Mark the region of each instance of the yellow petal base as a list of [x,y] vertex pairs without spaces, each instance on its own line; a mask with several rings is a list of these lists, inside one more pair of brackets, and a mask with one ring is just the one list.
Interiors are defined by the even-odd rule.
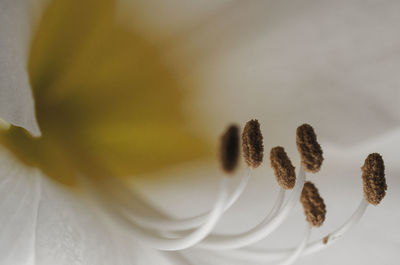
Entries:
[[[117,24],[115,17],[116,9],[114,1],[85,0],[55,0],[49,6],[32,41],[29,62],[29,72],[35,100],[37,118],[43,137],[35,139],[29,136],[23,129],[14,127],[0,133],[0,142],[10,149],[25,164],[39,168],[47,175],[65,184],[74,184],[76,174],[95,175],[99,168],[111,176],[123,177],[143,175],[190,160],[207,157],[213,153],[208,140],[188,127],[186,118],[182,108],[184,99],[190,96],[191,87],[183,87],[176,79],[176,74],[164,64],[160,55],[162,51],[155,45],[147,41],[145,37]],[[90,172],[93,165],[97,169]]]

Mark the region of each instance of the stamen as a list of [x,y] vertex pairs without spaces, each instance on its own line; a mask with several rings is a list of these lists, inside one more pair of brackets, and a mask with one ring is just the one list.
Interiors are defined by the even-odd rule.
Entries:
[[384,197],[386,193],[387,187],[385,177],[385,169],[383,160],[380,154],[376,153],[371,153],[366,159],[364,164],[361,169],[362,169],[362,174],[364,194],[365,199],[371,204],[375,205],[379,204]]
[[320,145],[317,141],[317,137],[315,133],[313,128],[308,124],[303,124],[297,128],[296,135],[296,139],[297,147],[301,157],[302,164],[307,172],[315,173],[319,171],[323,161],[323,152]]
[[296,180],[295,168],[292,164],[283,147],[278,146],[271,149],[270,154],[271,167],[273,168],[275,176],[279,185],[283,188],[287,190],[287,189],[291,189],[294,187]]
[[249,167],[256,168],[262,163],[263,157],[264,148],[263,143],[263,138],[258,120],[253,119],[247,122],[244,129],[242,136],[242,142],[243,154],[245,161]]
[[[365,200],[363,199],[354,214],[341,226],[335,231],[322,238],[307,244],[312,226],[318,227],[323,224],[326,214],[326,207],[315,185],[309,181],[305,182],[305,170],[316,173],[320,169],[323,160],[321,148],[317,141],[313,128],[309,124],[304,124],[297,129],[297,146],[301,156],[301,163],[297,182],[294,168],[283,147],[278,146],[271,149],[270,156],[271,164],[280,187],[279,194],[270,212],[259,224],[245,232],[231,235],[210,234],[224,212],[234,204],[244,190],[251,172],[251,168],[256,168],[261,164],[263,157],[263,141],[258,120],[251,120],[246,125],[242,136],[244,157],[249,167],[234,191],[228,197],[227,186],[231,178],[225,177],[220,189],[218,197],[211,211],[194,217],[181,219],[174,219],[161,215],[149,217],[135,213],[135,207],[131,207],[126,195],[129,191],[117,185],[109,185],[108,179],[114,178],[99,177],[96,181],[83,179],[82,183],[101,202],[104,209],[117,220],[127,227],[133,236],[152,248],[170,251],[181,250],[195,246],[200,249],[219,250],[229,250],[222,255],[259,262],[272,259],[283,259],[277,264],[284,265],[292,264],[301,255],[306,255],[321,250],[332,243],[358,222],[366,210],[368,203],[376,205],[384,198],[387,188],[382,157],[378,153],[369,154],[362,168]],[[258,249],[246,247],[263,239],[273,232],[288,216],[300,198],[308,224],[307,229],[302,241],[296,248],[278,249]],[[237,126],[231,124],[221,138],[220,151],[220,160],[222,168],[226,173],[231,174],[236,168],[238,164],[239,148],[239,130]],[[282,208],[286,189],[293,189],[291,195]],[[118,190],[127,192],[114,192]]]
[[[362,198],[356,210],[347,221],[342,224],[339,228],[325,236],[310,243],[308,243],[304,250],[303,255],[308,255],[320,251],[335,242],[359,222],[361,218],[365,213],[369,203],[366,199]],[[224,253],[233,258],[238,258],[249,261],[257,261],[261,259],[266,260],[273,260],[283,258],[294,251],[294,248],[272,249],[251,248],[234,250]],[[384,162],[379,154],[374,153],[369,155],[366,160],[366,162],[363,167],[363,175],[367,172],[374,172],[373,180],[379,175],[381,179],[384,175]],[[370,169],[379,169],[375,171]],[[384,183],[382,180],[378,183]],[[386,187],[386,184],[380,187]],[[377,171],[380,174],[376,174]]]
[[239,128],[235,125],[231,125],[221,137],[220,150],[220,160],[222,168],[227,174],[233,173],[236,168],[238,164],[239,156]]
[[316,227],[320,227],[323,223],[325,219],[326,213],[326,207],[323,200],[314,184],[308,181],[304,185],[303,190],[301,194],[300,200],[303,206],[305,215],[307,220],[312,226]]

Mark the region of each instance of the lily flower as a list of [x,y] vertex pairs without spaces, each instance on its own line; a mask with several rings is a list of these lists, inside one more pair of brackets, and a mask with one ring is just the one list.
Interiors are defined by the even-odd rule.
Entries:
[[0,264],[12,265],[39,264],[136,264],[196,265],[207,264],[333,264],[339,263],[394,264],[398,262],[399,235],[397,206],[399,199],[399,184],[395,176],[399,173],[398,152],[400,147],[399,104],[400,97],[398,69],[400,65],[398,27],[400,6],[395,0],[374,3],[339,1],[220,1],[50,0],[22,1],[2,0],[0,7]]

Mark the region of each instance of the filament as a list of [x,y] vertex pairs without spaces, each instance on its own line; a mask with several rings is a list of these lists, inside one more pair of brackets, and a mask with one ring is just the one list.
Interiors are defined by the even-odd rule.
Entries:
[[260,251],[257,255],[250,255],[247,251],[243,251],[248,249],[235,250],[221,253],[216,255],[220,258],[224,258],[227,257],[235,260],[243,260],[249,262],[262,263],[270,261],[274,259],[280,258],[281,260],[274,264],[277,265],[289,265],[294,263],[301,255],[307,246],[307,243],[310,237],[311,233],[312,226],[307,223],[305,231],[301,241],[298,246],[287,251],[278,256],[271,257],[268,253],[265,254]]
[[[307,244],[304,249],[301,255],[308,255],[319,251],[325,248],[333,243],[342,236],[349,230],[356,225],[364,214],[369,203],[362,199],[357,209],[347,221],[341,225],[338,229],[324,237],[316,240]],[[294,252],[294,248],[276,249],[246,248],[248,249],[233,250],[224,253],[230,257],[247,260],[257,261],[261,260],[278,259],[283,258],[290,253]]]
[[[193,217],[180,219],[162,218],[140,215],[133,211],[133,208],[129,213],[129,217],[136,223],[144,228],[162,230],[166,230],[175,231],[192,229],[197,227],[206,222],[210,212],[204,213]],[[223,212],[227,211],[237,200],[246,188],[248,181],[250,177],[251,169],[247,168],[240,181],[238,185],[235,189],[229,196],[226,204],[223,210]]]
[[293,252],[288,255],[288,256],[278,263],[275,265],[290,265],[294,263],[300,256],[301,254],[304,250],[310,237],[312,225],[307,224],[307,229],[306,227],[305,233],[302,240],[299,245],[295,248]]
[[329,245],[336,241],[337,239],[341,237],[349,230],[360,221],[361,218],[364,214],[365,213],[368,206],[368,202],[363,199],[362,199],[358,207],[351,217],[335,231],[331,233],[326,236],[321,240],[317,240],[309,244],[308,245],[304,253],[305,254],[310,254],[318,251],[325,248]]
[[[384,197],[387,186],[384,177],[384,170],[383,161],[379,154],[371,154],[371,162],[363,167],[364,192],[367,180],[368,190],[378,186],[379,190],[372,190],[374,196],[373,201],[369,200],[372,195],[363,199],[351,217],[336,230],[324,237],[309,243],[312,226],[321,226],[325,218],[326,210],[324,202],[320,196],[316,187],[310,182],[306,182],[306,170],[313,173],[319,171],[323,160],[322,149],[316,140],[316,136],[311,126],[304,124],[298,128],[296,141],[301,157],[301,161],[297,181],[295,177],[294,168],[282,147],[276,147],[271,150],[271,165],[281,187],[270,212],[255,226],[247,231],[231,235],[210,234],[222,216],[239,198],[247,186],[252,168],[258,167],[262,161],[264,148],[259,124],[257,120],[251,120],[246,126],[242,136],[244,157],[248,167],[233,190],[228,192],[232,179],[226,176],[223,180],[213,207],[210,211],[188,218],[171,218],[148,207],[147,211],[138,211],[137,206],[141,204],[134,191],[127,188],[116,178],[108,178],[102,172],[98,178],[80,178],[84,187],[93,195],[108,214],[121,223],[134,239],[154,249],[169,251],[183,250],[194,246],[201,250],[226,250],[222,254],[217,256],[260,263],[270,260],[278,260],[278,265],[291,265],[302,255],[307,255],[321,250],[333,243],[359,222],[366,210],[369,202],[376,205]],[[262,240],[268,236],[279,227],[288,216],[296,205],[300,198],[308,223],[303,237],[297,248],[263,249],[249,246]],[[232,173],[237,166],[238,160],[238,126],[230,126],[222,138],[221,147],[221,157],[222,167],[226,173]],[[184,256],[167,253],[179,263],[187,263]],[[284,204],[286,189],[293,188],[288,199]],[[376,173],[376,167],[381,171]],[[379,161],[372,159],[378,157]]]
[[191,247],[199,242],[211,232],[222,214],[228,197],[228,190],[227,192],[228,182],[232,180],[226,176],[221,183],[221,187],[214,205],[213,209],[208,216],[206,221],[200,226],[184,236],[179,238],[165,238],[156,233],[156,232],[144,229],[133,222],[116,206],[115,198],[109,198],[105,199],[103,195],[106,187],[102,187],[102,185],[98,185],[99,181],[93,181],[89,183],[86,181],[82,181],[82,183],[97,200],[102,202],[102,205],[105,211],[112,216],[123,225],[126,229],[130,231],[134,238],[144,244],[155,249],[169,251],[173,251],[185,249]]
[[231,235],[211,235],[206,238],[195,247],[203,249],[218,250],[224,250],[240,248],[257,242],[265,238],[277,228],[288,216],[298,201],[304,184],[305,179],[305,175],[304,168],[300,165],[299,175],[294,188],[288,200],[285,204],[280,211],[278,211],[275,215],[271,217],[267,217],[256,226],[248,231],[239,234]]

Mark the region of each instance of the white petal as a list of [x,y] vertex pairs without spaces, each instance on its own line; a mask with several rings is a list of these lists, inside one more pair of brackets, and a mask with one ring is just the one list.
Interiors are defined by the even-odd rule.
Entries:
[[6,154],[4,150],[0,150],[0,209],[0,225],[1,229],[0,240],[0,264],[9,264],[18,265],[33,264],[34,256],[35,232],[37,213],[40,197],[40,177],[37,172],[25,169],[19,166],[17,162],[12,159]]
[[98,216],[96,211],[87,204],[76,194],[45,179],[43,182],[43,189],[42,198],[38,214],[37,226],[36,249],[36,260],[37,264],[50,265],[54,264],[63,265],[97,264],[100,265],[117,264],[124,265],[133,264],[137,265],[166,264],[166,259],[161,252],[143,246],[133,238],[120,233],[119,227],[110,226],[106,224],[103,216]]
[[23,127],[29,131],[35,136],[40,135],[40,130],[36,121],[32,94],[27,71],[27,65],[31,28],[31,15],[28,1],[20,1],[6,0],[0,2],[0,98],[0,117],[12,124]]
[[0,264],[11,265],[32,265],[36,264],[45,265],[75,265],[86,264],[107,265],[111,264],[122,265],[144,265],[173,264],[170,257],[159,251],[143,246],[132,237],[120,233],[119,227],[106,225],[105,220],[99,217],[96,211],[87,204],[76,194],[56,184],[49,180],[36,170],[29,170],[19,164],[2,148],[0,155],[0,225],[1,229],[0,238]]
[[[260,1],[257,10],[238,11],[226,23],[210,23],[209,28],[204,29],[201,37],[193,39],[190,53],[203,54],[197,70],[205,80],[204,89],[194,96],[197,103],[195,113],[202,113],[205,120],[214,124],[215,131],[221,131],[221,125],[233,121],[243,122],[254,117],[260,119],[268,134],[267,144],[272,144],[271,139],[289,143],[297,126],[305,121],[313,124],[319,131],[320,137],[343,146],[363,141],[392,129],[399,124],[400,76],[397,72],[400,66],[400,56],[398,49],[400,42],[398,31],[400,5],[398,1],[383,1],[378,4],[373,2],[367,4],[363,1],[298,1],[294,4],[281,1]],[[202,53],[204,46],[207,52]]]

